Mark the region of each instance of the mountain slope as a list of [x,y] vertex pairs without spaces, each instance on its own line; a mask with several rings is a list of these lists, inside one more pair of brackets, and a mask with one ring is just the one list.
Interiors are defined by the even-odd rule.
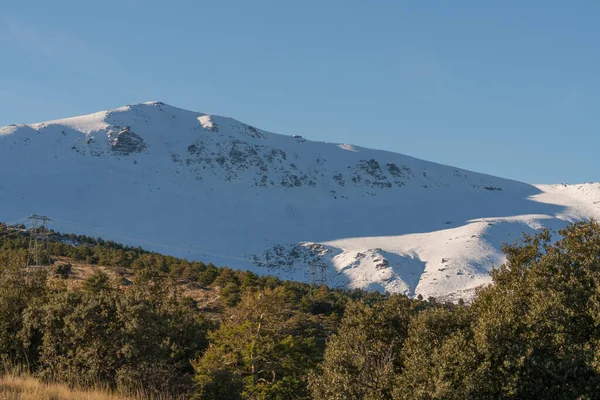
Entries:
[[7,221],[40,212],[54,218],[53,228],[112,239],[179,256],[301,280],[321,279],[324,272],[327,284],[432,296],[469,297],[471,289],[489,281],[488,270],[502,262],[501,244],[544,226],[557,230],[569,221],[600,216],[600,185],[592,184],[573,186],[530,185],[429,162],[394,153],[341,144],[324,143],[270,133],[232,119],[183,110],[156,101],[68,119],[0,128],[0,220]]

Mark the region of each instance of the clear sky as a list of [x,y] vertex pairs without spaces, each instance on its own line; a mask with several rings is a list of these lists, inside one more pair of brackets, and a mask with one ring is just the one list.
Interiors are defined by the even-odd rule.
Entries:
[[0,8],[0,126],[78,115],[156,99],[181,108],[229,116],[276,133],[299,134],[314,140],[349,143],[398,152],[433,161],[533,183],[600,181],[600,1],[443,1],[353,0],[127,1],[4,0]]

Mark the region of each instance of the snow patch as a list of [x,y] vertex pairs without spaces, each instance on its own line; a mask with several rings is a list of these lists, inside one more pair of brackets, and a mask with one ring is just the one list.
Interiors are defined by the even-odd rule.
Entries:
[[217,131],[217,129],[216,125],[213,121],[211,116],[209,115],[204,115],[197,118],[203,128],[210,131]]
[[0,127],[0,136],[6,136],[11,135],[15,133],[19,127],[16,125],[10,125],[12,126]]
[[339,147],[340,149],[352,152],[358,152],[359,150],[354,146],[350,144],[340,144],[336,147]]

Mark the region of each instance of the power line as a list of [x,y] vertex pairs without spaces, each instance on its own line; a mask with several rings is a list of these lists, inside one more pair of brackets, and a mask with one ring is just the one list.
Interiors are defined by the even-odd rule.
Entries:
[[[213,257],[237,261],[246,262],[256,266],[256,260],[243,255],[215,253],[196,245],[192,247],[183,247],[170,245],[163,243],[156,243],[130,234],[124,235],[121,233],[114,232],[92,225],[80,222],[76,222],[62,219],[54,218],[55,222],[65,226],[69,226],[76,230],[81,228],[95,230],[95,234],[107,235],[114,240],[134,241],[139,245],[146,245],[155,248],[155,251],[163,251],[174,250],[183,253],[190,253],[206,257]],[[311,266],[310,270],[313,284],[327,284],[327,264],[322,262]],[[296,270],[306,271],[306,265],[295,265],[287,267]]]
[[204,248],[194,245],[194,247],[190,248],[168,245],[164,243],[157,243],[129,234],[125,235],[121,233],[114,232],[88,224],[59,219],[53,219],[62,225],[68,225],[75,229],[82,228],[90,228],[96,231],[94,234],[107,235],[114,240],[134,241],[139,245],[146,245],[165,250],[169,249],[179,251],[183,253],[192,253],[200,255],[209,256],[253,263],[254,260],[241,255],[237,255],[213,253],[205,250]]
[[18,232],[25,232],[29,233],[29,226],[32,222],[27,220],[30,217],[25,217],[9,222],[4,222],[0,223],[0,227],[4,226],[4,234],[0,238],[2,239],[15,234]]
[[[105,230],[96,226],[79,222],[57,219],[53,220],[45,216],[35,215],[18,219],[9,223],[5,223],[7,230],[26,232],[30,232],[30,241],[28,255],[28,266],[42,266],[49,261],[48,246],[48,223],[54,221],[62,225],[67,225],[73,228],[91,228],[96,231],[96,234],[104,234],[129,241],[134,240],[140,244],[144,244],[163,249],[169,249],[178,251],[239,261],[247,262],[254,264],[256,260],[243,256],[228,254],[222,254],[210,252],[205,250],[200,247],[188,248],[152,242],[132,235],[125,235]],[[310,269],[312,283],[318,285],[327,284],[327,264],[313,259]],[[307,267],[298,265],[291,268],[301,270]],[[9,231],[4,236],[0,236],[1,239],[14,233]],[[26,229],[18,229],[17,225],[24,225]]]

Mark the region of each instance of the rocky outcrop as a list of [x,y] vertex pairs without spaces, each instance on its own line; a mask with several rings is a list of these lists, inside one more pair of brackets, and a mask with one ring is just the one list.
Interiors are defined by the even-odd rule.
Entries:
[[114,138],[110,137],[111,141],[111,150],[115,153],[121,155],[129,155],[135,153],[139,153],[146,149],[147,146],[142,138],[130,130],[131,129],[127,126],[117,133]]

